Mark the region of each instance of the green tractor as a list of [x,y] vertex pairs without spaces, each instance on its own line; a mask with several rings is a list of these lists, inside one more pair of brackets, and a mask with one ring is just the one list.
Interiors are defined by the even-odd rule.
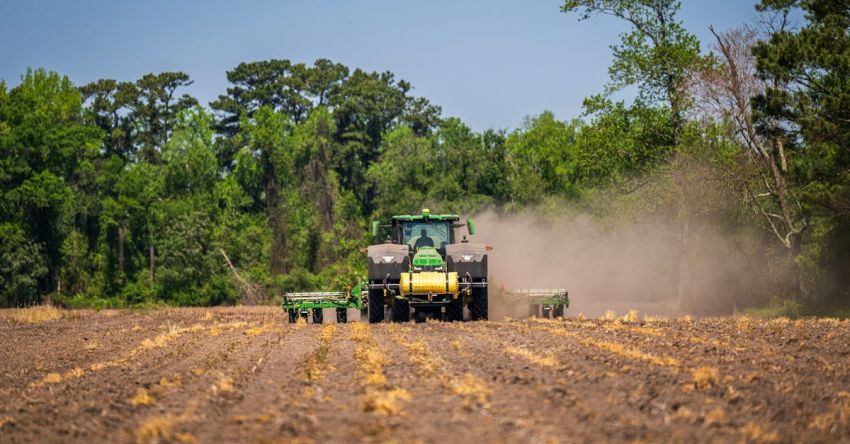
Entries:
[[458,229],[466,226],[470,236],[475,234],[475,225],[471,219],[461,224],[459,216],[451,214],[432,214],[425,208],[420,214],[394,216],[388,224],[372,223],[372,233],[375,243],[367,248],[367,290],[368,318],[370,323],[383,322],[386,316],[385,308],[389,308],[390,319],[395,322],[409,322],[412,313],[419,323],[429,318],[452,321],[462,321],[464,317],[464,306],[468,308],[471,320],[488,320],[488,297],[487,252],[490,248],[483,244],[469,242],[465,235],[459,238]]
[[[289,322],[296,322],[299,317],[307,318],[312,311],[313,323],[322,323],[324,308],[336,308],[338,323],[346,322],[348,308],[361,310],[361,319],[367,316],[369,323],[384,322],[388,318],[394,322],[410,322],[412,315],[418,323],[433,319],[455,322],[464,320],[464,307],[468,310],[470,320],[488,320],[488,251],[493,248],[480,243],[471,242],[458,230],[466,226],[469,236],[475,235],[475,222],[469,218],[464,224],[456,214],[431,214],[427,208],[419,214],[393,216],[388,224],[372,223],[373,244],[367,248],[367,280],[342,292],[322,292],[288,293],[284,295],[282,307],[289,312]],[[546,315],[563,316],[563,310],[570,302],[564,289],[542,289],[507,291],[500,288],[495,290],[502,300],[527,304]]]

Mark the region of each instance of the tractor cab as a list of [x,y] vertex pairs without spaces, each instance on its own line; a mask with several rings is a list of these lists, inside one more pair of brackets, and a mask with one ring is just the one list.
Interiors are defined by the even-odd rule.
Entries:
[[459,216],[449,214],[431,215],[428,209],[424,209],[420,215],[411,215],[393,216],[389,227],[392,243],[407,246],[412,270],[417,271],[445,271],[446,246],[455,243],[454,229],[464,226],[457,223]]
[[[466,226],[470,226],[470,234],[474,234],[474,223],[469,219],[466,224],[458,223],[460,216],[453,214],[431,214],[428,209],[423,209],[421,214],[393,216],[389,224],[382,225],[377,222],[373,222],[373,234],[375,243],[381,243],[380,234],[387,234],[385,241],[399,245],[406,245],[412,261],[414,256],[425,248],[431,247],[438,252],[442,261],[446,257],[446,246],[457,242],[455,234],[456,229]],[[430,256],[434,254],[423,251],[423,262],[426,256]]]

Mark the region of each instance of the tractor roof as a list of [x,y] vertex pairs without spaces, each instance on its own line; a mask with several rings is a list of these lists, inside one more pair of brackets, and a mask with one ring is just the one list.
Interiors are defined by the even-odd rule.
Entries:
[[424,220],[447,221],[455,221],[460,219],[459,215],[453,214],[431,214],[429,209],[423,209],[421,214],[409,215],[396,215],[392,217],[392,221],[417,221]]

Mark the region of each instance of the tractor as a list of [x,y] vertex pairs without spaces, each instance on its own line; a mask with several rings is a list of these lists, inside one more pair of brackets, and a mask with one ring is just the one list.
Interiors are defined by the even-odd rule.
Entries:
[[483,244],[470,242],[464,234],[459,240],[458,229],[466,226],[469,236],[475,235],[475,225],[472,219],[460,224],[460,217],[452,214],[432,214],[425,208],[420,214],[393,216],[389,224],[372,223],[373,244],[367,248],[367,290],[368,318],[370,323],[382,322],[386,318],[385,307],[389,308],[389,314],[392,322],[409,322],[413,313],[417,322],[432,319],[455,321],[462,321],[464,317],[464,306],[468,308],[470,320],[488,320],[488,287],[487,252],[492,248]]

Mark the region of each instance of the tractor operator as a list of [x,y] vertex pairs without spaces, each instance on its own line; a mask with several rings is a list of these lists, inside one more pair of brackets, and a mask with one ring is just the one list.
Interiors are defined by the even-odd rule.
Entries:
[[416,241],[414,245],[414,249],[417,250],[421,247],[426,246],[434,247],[434,242],[427,234],[427,230],[423,228],[420,233],[420,237]]

